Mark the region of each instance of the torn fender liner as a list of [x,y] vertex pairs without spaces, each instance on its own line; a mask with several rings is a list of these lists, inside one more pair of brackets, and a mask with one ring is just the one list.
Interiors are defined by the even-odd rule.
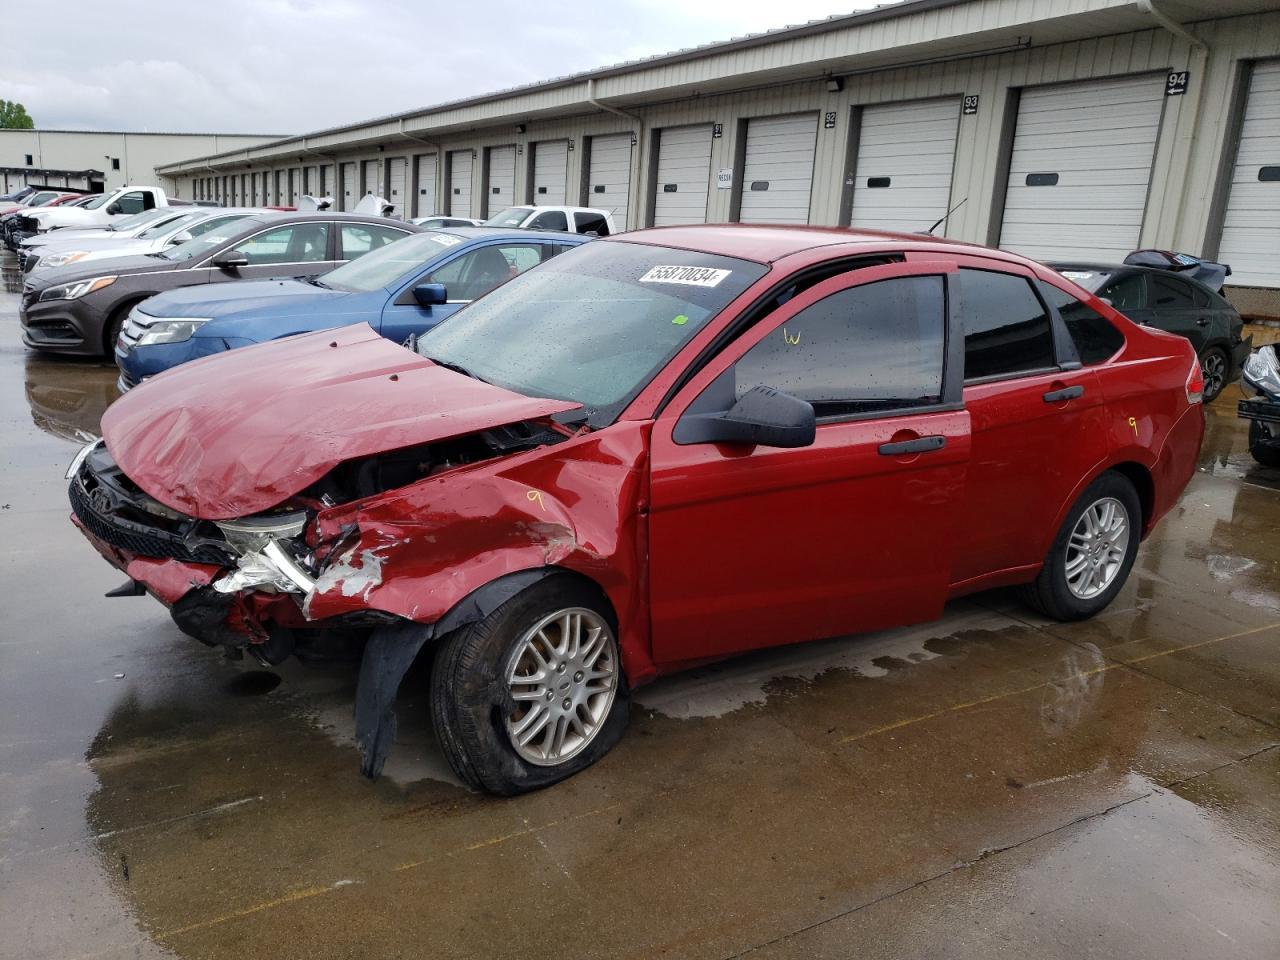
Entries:
[[361,773],[372,780],[380,775],[395,738],[397,725],[394,704],[401,681],[423,646],[434,634],[434,625],[406,623],[380,627],[374,630],[364,649],[357,689],[355,708],[356,739],[361,756]]
[[376,628],[365,646],[358,682],[355,707],[356,741],[361,754],[361,773],[372,780],[380,775],[395,739],[397,725],[394,704],[402,680],[427,641],[446,634],[466,624],[483,619],[522,590],[558,570],[544,568],[516,572],[486,584],[459,602],[437,624],[400,623]]

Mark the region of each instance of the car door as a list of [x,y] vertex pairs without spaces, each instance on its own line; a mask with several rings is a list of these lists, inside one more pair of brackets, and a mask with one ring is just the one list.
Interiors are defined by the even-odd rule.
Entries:
[[1084,368],[1055,311],[1045,303],[1030,272],[1014,265],[961,257],[958,306],[964,332],[964,404],[971,418],[972,448],[952,571],[953,586],[966,589],[1017,581],[1030,568],[1041,562],[1056,517],[1083,477],[1089,476],[1106,453],[1107,427],[1103,393],[1092,371]]
[[[959,405],[959,363],[948,306],[955,265],[938,262],[867,267],[820,282],[789,300],[750,328],[688,383],[659,416],[652,430],[648,565],[654,659],[667,664],[933,618],[940,613],[946,594],[954,527],[969,454],[969,416]],[[698,413],[722,412],[760,383],[813,402],[818,423],[813,445],[792,449],[691,442],[682,423]]]
[[[435,265],[404,286],[389,300],[382,313],[381,335],[400,342],[413,334],[419,334],[442,321],[468,303],[509,279],[543,262],[564,245],[541,242],[502,242],[473,247],[440,264]],[[415,286],[427,283],[440,283],[446,286],[448,297],[446,303],[424,306],[419,304],[413,292]]]
[[249,263],[231,271],[236,279],[253,279],[275,277],[308,276],[323,273],[337,265],[330,250],[333,224],[327,221],[305,221],[279,226],[269,227],[236,244],[232,249],[246,257]]
[[1190,340],[1198,353],[1202,351],[1212,334],[1213,314],[1207,297],[1202,295],[1197,303],[1196,292],[1192,286],[1179,278],[1153,272],[1148,277],[1149,305],[1152,312],[1151,326],[1185,337]]

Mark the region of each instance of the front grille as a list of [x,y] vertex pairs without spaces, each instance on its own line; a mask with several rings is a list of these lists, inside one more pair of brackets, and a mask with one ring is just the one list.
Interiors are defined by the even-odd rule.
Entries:
[[91,534],[110,545],[137,555],[153,558],[169,558],[181,561],[226,565],[232,560],[227,552],[207,543],[192,545],[183,537],[159,528],[128,520],[103,510],[94,504],[90,490],[96,488],[97,481],[87,462],[71,481],[69,487],[69,497],[74,514]]
[[18,256],[20,265],[23,272],[29,272],[34,269],[40,258],[39,255],[29,252],[27,248],[19,248]]
[[139,338],[145,329],[144,325],[139,322],[136,308],[131,310],[121,331],[119,341],[127,350],[135,346]]

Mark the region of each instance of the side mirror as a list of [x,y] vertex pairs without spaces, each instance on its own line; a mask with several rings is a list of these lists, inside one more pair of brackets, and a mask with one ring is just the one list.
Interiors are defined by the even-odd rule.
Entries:
[[246,254],[236,250],[226,250],[213,257],[211,261],[211,265],[223,269],[233,269],[250,265]]
[[175,245],[182,244],[194,238],[191,233],[187,231],[181,231],[172,237],[166,242],[170,245]]
[[786,448],[812,446],[816,435],[816,417],[811,403],[761,384],[748,391],[727,413],[685,414],[677,425],[673,438],[678,444],[724,443]]
[[448,298],[446,285],[441,283],[422,283],[412,288],[413,296],[420,306],[429,307],[433,305],[446,303]]
[[121,208],[118,202],[113,202],[108,205],[105,212],[109,215],[116,215],[121,212]]

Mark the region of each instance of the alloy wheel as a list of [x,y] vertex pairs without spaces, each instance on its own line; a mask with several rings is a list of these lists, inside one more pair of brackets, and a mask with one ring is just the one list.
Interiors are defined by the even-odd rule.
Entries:
[[1202,374],[1205,382],[1204,395],[1211,398],[1217,396],[1225,387],[1227,374],[1225,358],[1220,351],[1215,349],[1210,351],[1201,359]]
[[565,762],[585,749],[601,729],[610,712],[617,688],[619,671],[615,637],[608,623],[591,609],[576,607],[559,610],[541,619],[521,637],[511,655],[505,677],[512,704],[504,725],[513,748],[522,759],[534,765],[550,766]]
[[1065,572],[1068,589],[1078,599],[1090,599],[1099,595],[1110,587],[1122,569],[1129,544],[1130,528],[1128,512],[1120,501],[1110,496],[1094,502],[1081,515],[1074,528],[1067,543]]

